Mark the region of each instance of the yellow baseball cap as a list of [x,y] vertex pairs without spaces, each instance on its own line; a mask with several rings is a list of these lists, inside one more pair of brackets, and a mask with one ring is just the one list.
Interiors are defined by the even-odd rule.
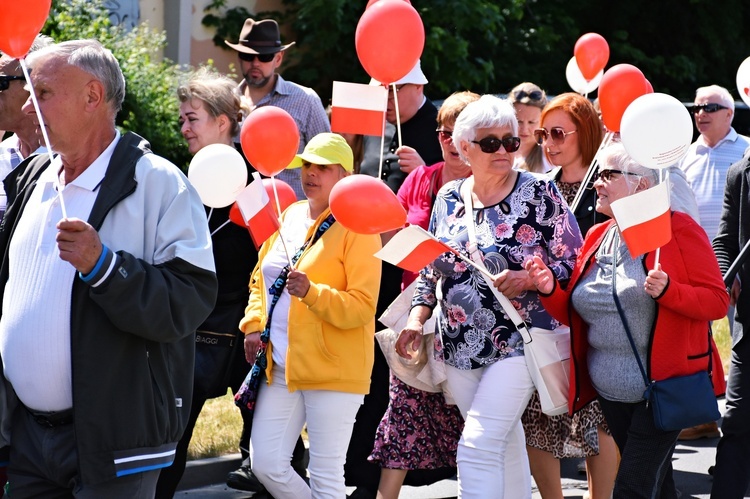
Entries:
[[310,140],[306,145],[303,152],[295,156],[288,168],[300,168],[304,162],[318,165],[339,164],[348,172],[353,172],[353,153],[350,147],[344,138],[340,134],[324,132],[317,135]]

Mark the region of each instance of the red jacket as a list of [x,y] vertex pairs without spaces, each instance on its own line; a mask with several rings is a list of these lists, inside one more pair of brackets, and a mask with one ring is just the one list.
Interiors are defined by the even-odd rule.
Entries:
[[[694,373],[708,368],[708,321],[722,318],[726,315],[729,299],[716,258],[704,231],[688,216],[679,212],[672,212],[672,240],[660,249],[660,264],[669,277],[669,285],[656,301],[657,306],[654,323],[651,328],[646,369],[650,380],[660,380]],[[544,307],[556,319],[570,326],[572,361],[569,403],[571,415],[597,397],[588,374],[587,358],[588,344],[587,338],[588,326],[570,304],[570,294],[590,266],[606,232],[615,222],[611,220],[592,227],[585,239],[568,285],[565,290],[556,284],[550,296],[540,295]],[[717,395],[724,393],[725,383],[721,361],[712,338],[713,359],[712,364],[714,389]],[[645,255],[644,266],[646,272],[654,267],[655,253],[651,252]]]

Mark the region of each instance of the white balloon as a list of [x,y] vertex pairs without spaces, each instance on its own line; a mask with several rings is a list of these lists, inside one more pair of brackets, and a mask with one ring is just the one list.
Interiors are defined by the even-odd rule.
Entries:
[[664,93],[653,93],[640,96],[631,103],[624,112],[621,122],[621,140],[628,154],[641,165],[655,169],[666,168],[676,163],[684,157],[692,141],[692,120],[687,108],[677,99]]
[[604,72],[602,69],[592,80],[587,81],[582,74],[577,64],[575,57],[571,58],[566,67],[566,78],[569,85],[574,91],[580,94],[585,95],[590,93],[597,89],[603,77]]
[[750,57],[747,57],[740,65],[737,72],[736,81],[738,91],[743,101],[750,107]]
[[214,208],[226,207],[234,202],[237,196],[245,187],[247,183],[247,170],[244,160],[239,152],[233,147],[223,144],[212,144],[202,148],[193,158],[188,169],[188,178],[197,191],[204,205]]

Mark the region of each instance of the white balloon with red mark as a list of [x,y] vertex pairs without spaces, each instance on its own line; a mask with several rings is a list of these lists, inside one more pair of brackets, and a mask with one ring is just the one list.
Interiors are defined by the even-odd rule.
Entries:
[[688,109],[677,99],[664,93],[652,93],[642,95],[629,104],[622,117],[620,130],[622,143],[629,155],[641,165],[654,169],[666,168],[675,164],[684,157],[692,141],[692,119]]
[[747,57],[740,65],[737,72],[736,80],[737,86],[741,99],[750,107],[750,57]]
[[585,95],[590,93],[597,89],[603,77],[604,72],[602,69],[592,80],[587,81],[579,68],[575,57],[572,57],[566,67],[566,78],[569,85],[574,91],[580,94]]
[[211,144],[202,148],[193,158],[188,169],[188,178],[198,193],[203,204],[212,208],[222,208],[234,203],[238,194],[247,186],[247,168],[241,154],[233,147],[223,144]]

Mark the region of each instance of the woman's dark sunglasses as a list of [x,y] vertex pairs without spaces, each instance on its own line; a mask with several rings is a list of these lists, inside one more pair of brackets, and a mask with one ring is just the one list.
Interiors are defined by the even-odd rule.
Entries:
[[692,108],[692,114],[698,114],[702,109],[706,113],[714,113],[722,109],[728,109],[727,107],[716,103],[707,103],[709,104],[694,105]]
[[242,52],[238,52],[239,54],[239,58],[244,61],[249,62],[253,62],[257,58],[260,62],[267,63],[272,61],[276,53],[266,54],[251,54]]
[[478,141],[471,141],[471,142],[479,145],[482,152],[489,154],[497,152],[500,148],[502,146],[506,152],[510,153],[515,152],[519,149],[521,141],[520,137],[507,137],[500,139],[493,137],[486,137]]
[[514,92],[513,96],[515,101],[519,101],[527,97],[532,101],[537,101],[541,100],[543,95],[541,91],[536,91],[528,92],[521,90]]
[[594,181],[601,178],[604,181],[609,182],[612,178],[612,174],[624,175],[628,175],[640,177],[640,175],[636,173],[628,172],[623,171],[614,169],[605,169],[597,171],[594,175],[593,180]]
[[0,92],[8,89],[11,81],[18,80],[25,80],[25,76],[0,75]]
[[550,136],[554,143],[559,144],[564,143],[566,136],[571,134],[576,133],[576,130],[565,132],[563,128],[559,127],[553,127],[548,131],[544,128],[535,129],[533,133],[536,141],[540,145],[542,145],[543,141],[547,140]]

